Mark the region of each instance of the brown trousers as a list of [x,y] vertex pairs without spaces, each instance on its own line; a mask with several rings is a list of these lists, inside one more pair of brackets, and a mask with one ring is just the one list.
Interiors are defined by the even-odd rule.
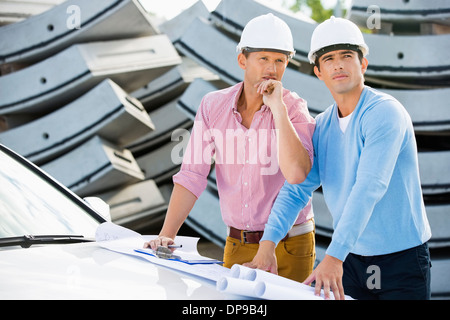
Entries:
[[[278,270],[278,275],[297,281],[302,282],[312,273],[315,259],[315,232],[313,231],[302,235],[291,237],[284,241],[280,241],[276,248],[275,253],[277,258]],[[227,237],[224,252],[224,266],[230,268],[235,264],[242,264],[246,262],[250,262],[256,254],[260,244],[252,244],[242,243],[238,239]]]

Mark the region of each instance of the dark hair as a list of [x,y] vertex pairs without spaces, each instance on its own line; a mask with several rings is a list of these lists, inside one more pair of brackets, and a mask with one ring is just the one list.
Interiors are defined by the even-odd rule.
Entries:
[[337,50],[345,50],[345,49],[354,51],[358,53],[358,57],[361,63],[362,63],[363,57],[364,57],[362,52],[359,48],[359,47],[355,45],[343,44],[339,44],[337,45],[333,45],[323,48],[316,52],[316,57],[314,63],[317,67],[320,72],[320,65],[319,61],[320,57],[329,52]]

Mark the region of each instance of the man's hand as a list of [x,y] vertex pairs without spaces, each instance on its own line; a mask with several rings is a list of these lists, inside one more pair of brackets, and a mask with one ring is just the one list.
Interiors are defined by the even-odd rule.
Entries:
[[345,300],[344,291],[342,283],[343,269],[342,265],[342,261],[329,255],[325,255],[325,257],[307,279],[303,283],[309,286],[315,279],[315,295],[320,295],[320,291],[323,285],[324,294],[326,299],[330,299],[330,288],[333,293],[336,300]]
[[279,116],[282,112],[286,113],[286,107],[282,99],[283,89],[282,82],[270,79],[262,81],[255,85],[259,94],[263,95],[263,103],[268,106],[271,110],[274,116],[275,117]]
[[[157,246],[162,246],[166,247],[169,245],[170,245],[174,244],[174,240],[171,238],[163,236],[158,236],[158,237],[148,242],[144,243],[144,248],[152,248],[150,249],[155,250],[159,247]],[[176,249],[170,249],[173,251]]]
[[251,262],[244,263],[243,265],[247,267],[260,269],[266,271],[276,274],[278,274],[277,260],[275,254],[275,244],[271,241],[266,240],[261,242],[260,243],[257,253]]

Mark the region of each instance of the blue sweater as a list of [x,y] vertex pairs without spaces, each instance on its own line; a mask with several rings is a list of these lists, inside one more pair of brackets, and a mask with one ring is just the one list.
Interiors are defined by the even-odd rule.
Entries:
[[292,185],[285,182],[275,202],[268,220],[262,240],[270,240],[277,244],[292,226],[299,212],[308,202],[314,190],[322,186],[324,197],[333,218],[334,233],[326,253],[343,261],[349,252],[368,256],[386,254],[403,250],[422,244],[432,237],[424,206],[419,176],[417,150],[412,122],[407,112],[401,104],[392,97],[366,86],[363,90],[345,133],[340,130],[338,117],[337,104],[333,105],[316,117],[316,127],[313,139],[315,157],[313,166],[306,180],[300,184]]

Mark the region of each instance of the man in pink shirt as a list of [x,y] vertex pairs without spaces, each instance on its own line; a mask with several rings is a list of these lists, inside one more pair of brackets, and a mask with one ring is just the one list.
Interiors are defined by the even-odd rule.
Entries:
[[[158,237],[145,245],[154,249],[161,245],[166,246],[174,243],[174,238],[200,195],[206,187],[211,165],[211,157],[215,155],[216,178],[222,217],[229,229],[224,252],[224,266],[229,267],[236,263],[267,270],[264,263],[268,259],[253,260],[259,247],[274,246],[272,241],[260,241],[274,201],[286,179],[289,183],[301,183],[310,171],[313,161],[312,136],[316,122],[309,114],[305,101],[282,86],[281,79],[294,52],[291,32],[286,23],[272,14],[267,14],[252,19],[244,28],[238,48],[238,64],[244,71],[244,81],[228,88],[207,94],[203,99],[197,113],[193,128],[180,171],[173,177],[174,187],[163,227]],[[313,214],[309,203],[299,214],[294,226],[276,248],[275,253],[278,263],[268,271],[302,282],[312,271],[315,258]]]

